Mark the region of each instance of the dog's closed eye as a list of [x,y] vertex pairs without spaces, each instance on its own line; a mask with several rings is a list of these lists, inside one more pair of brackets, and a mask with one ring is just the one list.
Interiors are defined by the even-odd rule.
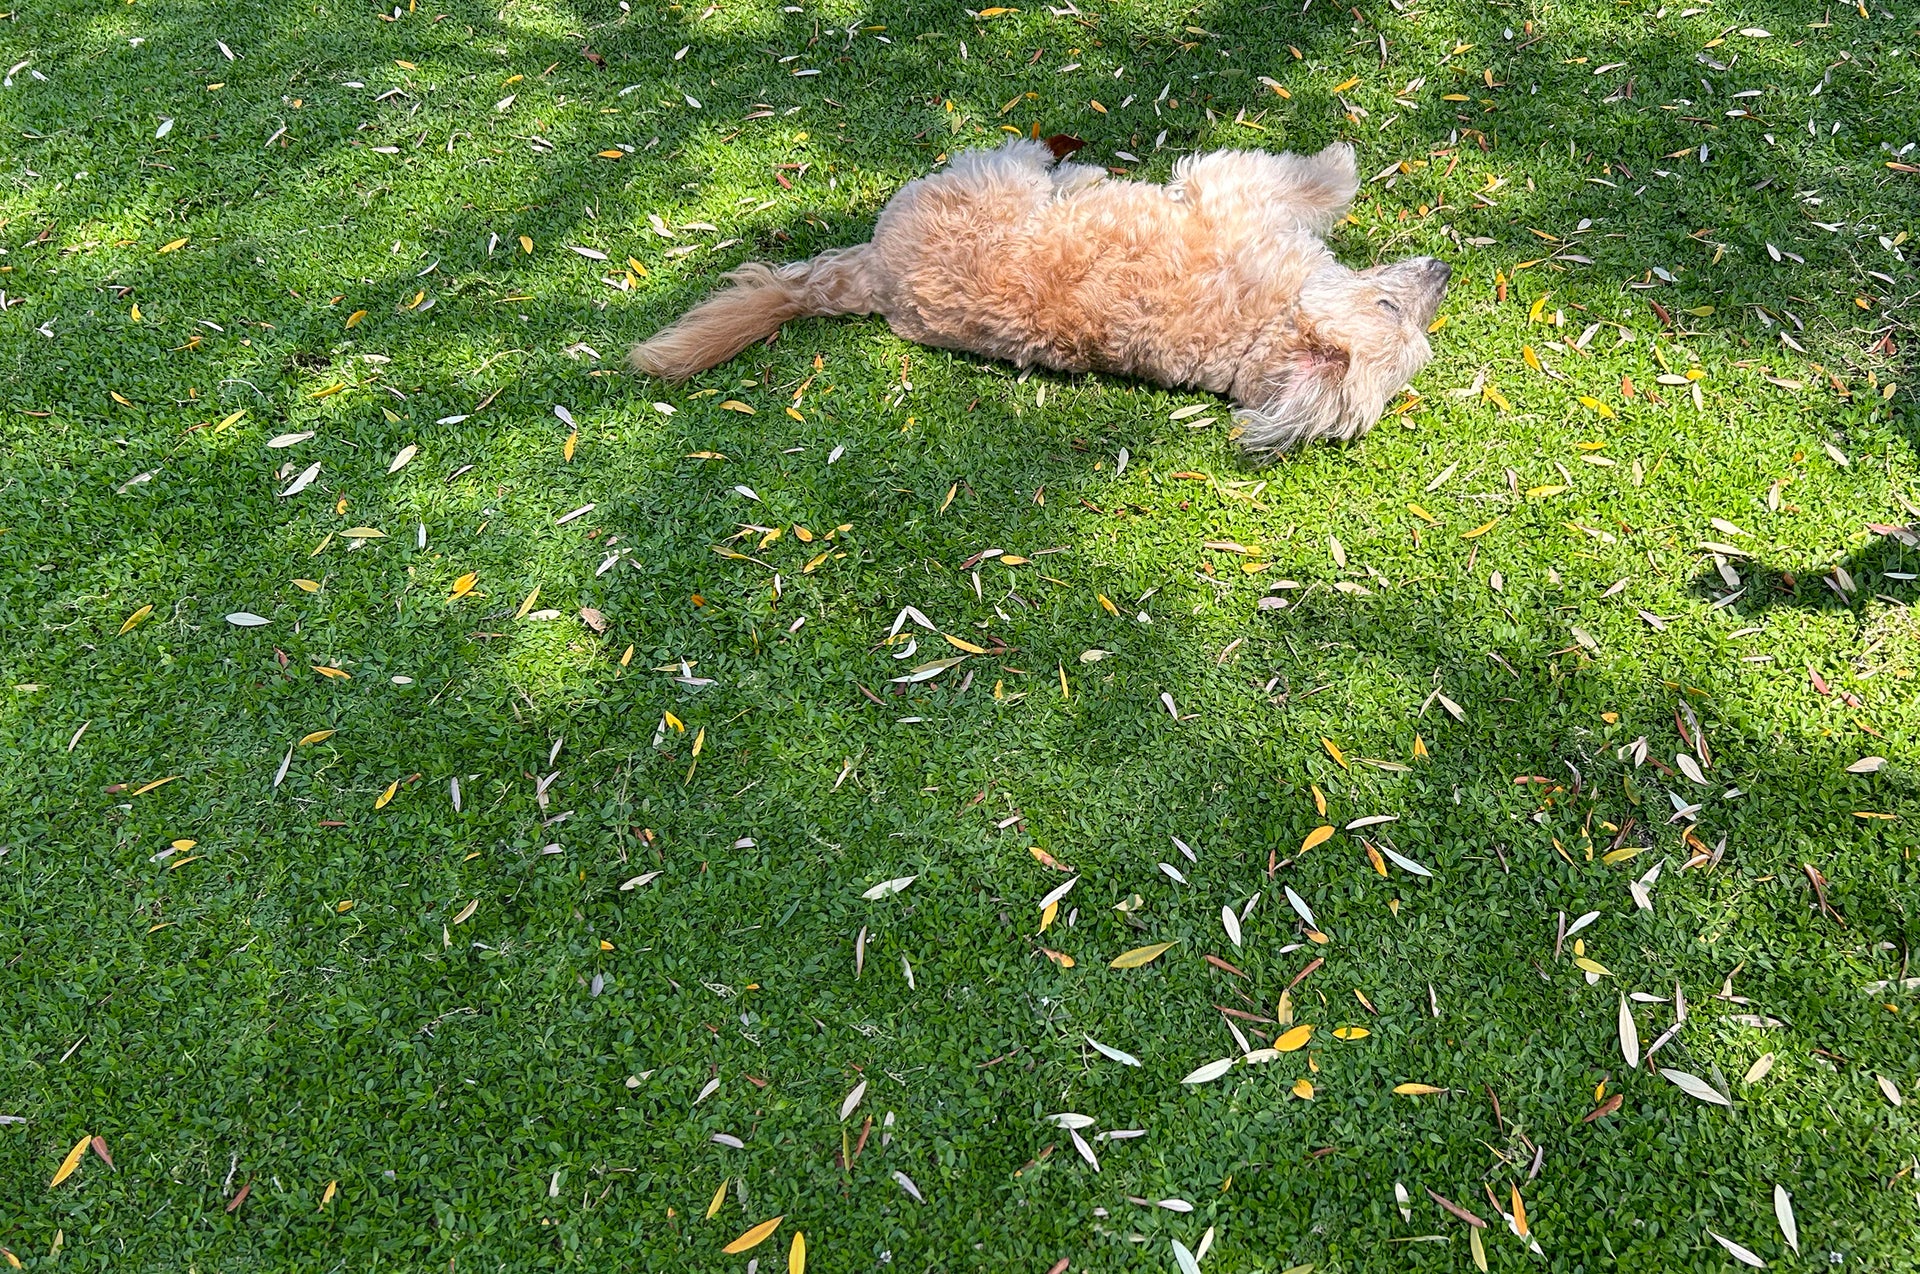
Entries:
[[1378,299],[1378,304],[1390,313],[1397,315],[1400,313],[1400,306],[1390,298],[1382,297]]

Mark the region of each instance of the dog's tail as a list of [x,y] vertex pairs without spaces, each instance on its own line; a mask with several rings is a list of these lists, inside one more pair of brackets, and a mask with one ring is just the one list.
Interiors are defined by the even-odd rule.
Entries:
[[868,244],[832,250],[806,261],[777,267],[756,263],[746,264],[725,276],[732,285],[708,298],[673,323],[632,349],[629,362],[634,369],[676,383],[728,360],[754,342],[771,336],[788,320],[801,317],[872,313],[878,306]]

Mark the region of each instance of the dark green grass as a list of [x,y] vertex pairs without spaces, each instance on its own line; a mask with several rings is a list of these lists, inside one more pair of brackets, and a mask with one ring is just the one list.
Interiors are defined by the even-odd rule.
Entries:
[[[1712,1229],[1783,1265],[1915,1269],[1919,1000],[1878,982],[1914,975],[1915,584],[1920,555],[1866,528],[1917,516],[1911,315],[1916,196],[1914,15],[1772,3],[1683,15],[1646,5],[1091,6],[972,19],[956,5],[450,5],[383,20],[371,6],[59,1],[0,20],[13,87],[0,91],[1,320],[0,1115],[0,1243],[31,1267],[744,1269],[721,1245],[778,1214],[763,1270],[804,1230],[814,1270],[1166,1270],[1212,1226],[1209,1271],[1470,1269],[1466,1228],[1426,1199],[1429,1188],[1490,1219],[1490,1263],[1569,1270],[1725,1268]],[[1364,173],[1424,162],[1366,190],[1336,244],[1351,263],[1436,251],[1458,268],[1418,404],[1357,445],[1249,469],[1216,425],[1169,420],[1194,395],[1039,375],[900,344],[876,320],[804,323],[679,392],[617,374],[619,354],[738,264],[859,241],[888,194],[953,151],[1038,125],[1155,180],[1191,149],[1359,143]],[[1731,1087],[1729,1111],[1622,1064],[1617,994],[1678,987],[1691,1016],[1655,1061]],[[1326,961],[1292,992],[1312,1048],[1195,1088],[1180,1077],[1236,1049],[1215,1004],[1262,1015],[1313,956]],[[887,679],[956,650],[928,632],[907,661],[880,644],[904,604],[994,654],[896,696]],[[1346,832],[1274,872],[1317,824],[1315,784],[1335,825],[1366,815],[1435,878],[1379,877]],[[1634,740],[1672,767],[1684,704],[1712,747],[1707,787],[1630,759]],[[1068,1110],[1145,1137],[1098,1144],[1098,1175],[1043,1117]],[[1038,898],[1064,880],[1030,846],[1078,869],[1077,919],[1036,938]],[[1521,1185],[1543,1263],[1494,1219],[1484,1186]],[[1703,800],[1697,836],[1725,858],[1689,873],[1669,793]],[[1748,531],[1736,600],[1710,560],[1716,517]],[[1555,926],[1594,909],[1585,949],[1614,975],[1589,988]],[[88,1133],[112,1149],[49,1191],[61,1157]],[[1333,940],[1304,942],[1280,888],[1308,900]],[[1793,1192],[1802,1256],[1774,1228],[1773,1185]],[[1260,890],[1238,952],[1217,914]],[[1107,969],[1122,949],[1178,941],[1144,970]],[[320,479],[290,499],[277,468],[320,462]],[[602,281],[630,255],[649,273],[625,293]],[[1671,1024],[1671,1004],[1638,1008],[1645,1043]],[[1087,1034],[1145,1060],[1125,1069],[1082,1046]],[[1277,578],[1299,581],[1284,611],[1255,609]],[[1660,861],[1650,913],[1626,886]],[[1696,369],[1702,404],[1655,377]],[[1631,818],[1629,862],[1598,861]],[[1603,1080],[1619,1112],[1585,1124]]]

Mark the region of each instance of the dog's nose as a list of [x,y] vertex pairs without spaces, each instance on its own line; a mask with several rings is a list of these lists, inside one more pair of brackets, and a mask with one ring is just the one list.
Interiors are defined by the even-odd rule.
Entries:
[[1450,277],[1452,268],[1448,263],[1436,258],[1429,258],[1427,262],[1427,269],[1438,277],[1443,284]]

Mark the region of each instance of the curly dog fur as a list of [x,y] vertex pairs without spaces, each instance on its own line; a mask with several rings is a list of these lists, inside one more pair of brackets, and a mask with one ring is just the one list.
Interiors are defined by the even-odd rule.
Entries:
[[1058,162],[1046,143],[1014,139],[994,149],[962,153],[943,171],[908,183],[882,210],[869,243],[779,267],[751,263],[727,275],[731,285],[631,351],[634,368],[676,382],[717,365],[796,317],[878,313],[906,340],[1070,372],[1111,372],[1230,396],[1238,440],[1250,451],[1272,454],[1314,439],[1352,440],[1376,423],[1388,399],[1431,359],[1426,333],[1445,290],[1450,267],[1425,257],[1354,271],[1337,261],[1323,238],[1346,213],[1358,186],[1353,149],[1336,144],[1312,156],[1228,150],[1183,159],[1166,185],[1110,179],[1101,168]]

